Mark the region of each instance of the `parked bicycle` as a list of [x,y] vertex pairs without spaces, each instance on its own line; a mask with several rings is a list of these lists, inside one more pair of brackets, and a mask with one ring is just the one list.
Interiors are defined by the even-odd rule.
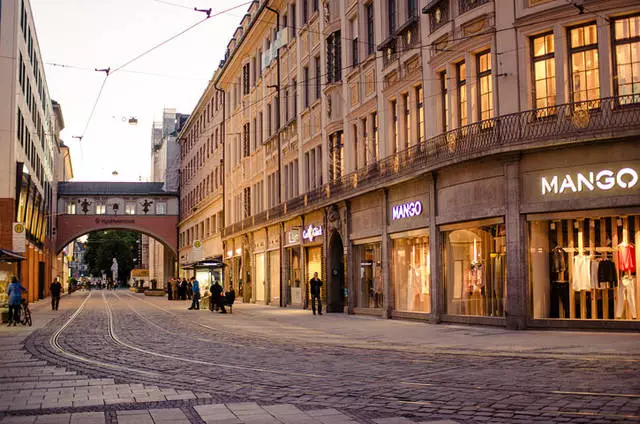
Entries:
[[33,326],[32,325],[32,319],[31,312],[28,306],[28,301],[24,299],[23,298],[21,302],[20,313],[20,317],[19,322],[23,325]]

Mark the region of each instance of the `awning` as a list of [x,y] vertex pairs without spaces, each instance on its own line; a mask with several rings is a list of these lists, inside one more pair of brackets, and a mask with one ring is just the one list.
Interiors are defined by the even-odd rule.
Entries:
[[1,249],[0,247],[0,262],[19,262],[26,259],[25,258],[25,257],[15,252],[5,249]]
[[226,266],[220,259],[216,258],[214,259],[207,259],[197,262],[193,265],[193,267],[198,268],[211,268],[213,269],[218,268],[222,268]]
[[181,264],[180,268],[184,270],[192,270],[200,268],[213,269],[218,268],[222,268],[227,266],[227,264],[223,263],[221,256],[217,256],[212,258],[211,257],[195,262]]

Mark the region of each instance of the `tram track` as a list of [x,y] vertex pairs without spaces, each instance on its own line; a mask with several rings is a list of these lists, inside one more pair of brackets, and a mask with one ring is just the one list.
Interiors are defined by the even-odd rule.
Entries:
[[[522,393],[542,395],[564,395],[581,396],[604,397],[621,397],[635,399],[640,399],[640,394],[616,393],[601,393],[581,391],[543,390],[535,390],[533,389],[525,390],[511,386],[503,388],[493,388],[492,390],[514,393],[514,391]],[[466,385],[463,387],[446,383],[442,381],[435,381],[432,383],[422,383],[410,381],[400,381],[399,384],[407,386],[436,387],[445,387],[453,389],[462,389],[475,391],[480,390],[487,390],[488,387]],[[134,300],[143,302],[163,312],[180,319],[179,315],[163,309],[156,305],[129,294],[129,297]],[[152,322],[149,318],[145,317],[131,305],[128,305],[140,318],[165,332],[172,334],[176,334]],[[464,366],[456,366],[454,367],[440,368],[437,374],[461,370],[465,368]],[[356,381],[357,384],[366,384],[371,383],[376,380],[365,379]],[[199,326],[216,331],[221,331],[201,323],[194,323]],[[211,339],[204,339],[204,341],[211,342],[216,342]],[[329,378],[329,374],[318,377]],[[179,336],[188,337],[182,334]],[[267,339],[270,343],[272,340]],[[406,403],[406,400],[401,401]],[[431,360],[426,362],[432,362]]]
[[[546,398],[552,398],[558,396],[604,398],[626,398],[635,403],[640,395],[619,393],[598,393],[583,391],[543,390],[513,386],[506,386],[490,388],[468,384],[463,386],[449,382],[429,379],[429,383],[422,383],[418,381],[394,381],[395,387],[388,387],[389,395],[382,395],[378,393],[368,393],[354,394],[339,392],[332,394],[353,400],[353,405],[361,405],[374,406],[388,402],[413,405],[422,408],[441,408],[447,405],[448,401],[433,399],[425,399],[419,394],[435,389],[465,392],[490,390],[495,393],[507,393],[515,395],[528,395]],[[137,375],[147,384],[151,383],[193,388],[193,381],[179,376],[121,364],[96,358],[87,353],[65,347],[62,341],[64,334],[83,312],[92,296],[91,291],[77,309],[49,338],[49,344],[56,354],[66,358],[68,362],[79,361],[104,373],[115,372],[123,377]],[[314,379],[322,380],[332,376],[324,374],[290,372],[265,368],[226,364],[178,356],[172,352],[167,353],[140,346],[123,339],[116,328],[114,311],[107,296],[103,291],[102,298],[106,314],[107,328],[106,334],[110,341],[124,350],[173,362],[181,362],[201,367],[224,368],[235,371],[286,376],[311,378],[310,386]],[[236,396],[232,390],[245,387],[266,390],[280,390],[282,386],[264,381],[240,382],[228,377],[217,378],[203,375],[195,381],[207,385],[216,385],[228,379],[225,383],[231,391],[222,391],[227,399]],[[572,415],[605,419],[612,418],[630,420],[640,420],[640,414],[602,414],[580,411],[548,411],[547,413],[563,416]],[[155,323],[131,305],[127,304],[140,320],[172,336],[178,335],[187,339],[196,339],[204,343],[217,343],[214,339],[195,337],[170,331]],[[325,396],[333,393],[309,390],[306,386],[294,384],[290,388],[297,388],[302,395],[317,396]],[[417,392],[407,395],[392,395],[399,386],[416,388]],[[349,378],[349,385],[369,385],[377,379],[360,379]],[[129,295],[131,299],[144,302],[179,319],[179,315],[163,309],[154,304]],[[200,323],[191,323],[210,331],[220,332],[222,330]],[[445,372],[464,370],[464,366],[439,369]],[[511,410],[494,407],[489,402],[482,407],[494,409],[498,412]],[[226,343],[230,346],[245,347],[249,345]],[[114,294],[113,298],[123,300],[119,295]],[[250,348],[258,348],[254,344]]]
[[[544,351],[534,351],[530,352],[520,351],[506,351],[502,352],[496,351],[486,351],[474,349],[465,349],[457,347],[443,348],[431,348],[427,346],[417,346],[401,347],[386,344],[366,342],[345,338],[342,347],[370,351],[406,353],[416,355],[422,355],[433,358],[439,355],[491,358],[516,359],[540,359],[577,361],[589,363],[593,362],[614,360],[623,363],[640,364],[640,355],[631,358],[627,356],[586,354],[558,353],[551,353]],[[141,302],[172,316],[178,320],[185,321],[182,316],[160,307],[152,302],[142,299],[128,292],[127,296],[136,301]],[[233,335],[232,332],[220,328],[216,328],[197,322],[190,323],[217,333],[222,332]],[[284,339],[278,340],[254,333],[253,337],[260,338],[271,344],[286,345]],[[287,342],[300,342],[298,338],[288,337]],[[322,344],[312,338],[304,343]],[[289,328],[270,321],[270,325],[279,325],[283,330]]]
[[52,349],[65,357],[85,363],[91,364],[110,369],[114,369],[120,371],[134,372],[144,374],[150,376],[158,376],[158,373],[128,367],[118,364],[110,363],[94,359],[74,353],[63,347],[60,343],[60,337],[67,328],[77,317],[83,310],[86,304],[91,297],[92,293],[90,291],[85,299],[78,308],[57,331],[54,332],[49,339],[49,343]]

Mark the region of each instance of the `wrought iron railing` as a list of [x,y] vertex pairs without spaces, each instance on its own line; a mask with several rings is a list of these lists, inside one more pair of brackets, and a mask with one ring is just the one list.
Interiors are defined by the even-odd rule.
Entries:
[[488,3],[489,0],[459,0],[459,13],[461,14],[473,9],[483,4]]
[[[268,217],[254,220],[254,225],[260,225],[266,222],[299,212],[305,208],[320,206],[324,200],[353,197],[373,187],[392,183],[400,178],[436,169],[472,158],[487,156],[527,145],[546,144],[563,144],[617,135],[612,131],[631,130],[640,130],[640,96],[620,96],[566,104],[505,115],[471,124],[436,136],[413,145],[409,148],[387,157],[369,166],[350,173],[286,202],[287,206],[285,211],[284,203],[268,210]],[[241,228],[237,225],[225,228],[224,236],[228,236]]]

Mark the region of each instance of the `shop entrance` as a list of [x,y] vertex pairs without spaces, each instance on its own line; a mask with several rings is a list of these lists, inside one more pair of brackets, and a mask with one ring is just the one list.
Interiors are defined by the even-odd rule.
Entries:
[[336,231],[332,236],[329,248],[329,268],[327,290],[327,303],[326,312],[343,312],[344,308],[344,254],[342,238]]
[[42,300],[45,296],[45,262],[40,261],[38,264],[38,298]]

